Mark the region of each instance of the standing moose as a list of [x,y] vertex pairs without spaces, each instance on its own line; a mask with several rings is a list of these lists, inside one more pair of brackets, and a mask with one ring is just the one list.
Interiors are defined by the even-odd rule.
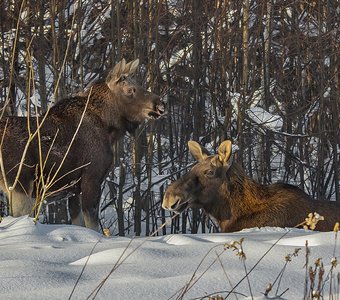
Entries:
[[245,174],[242,168],[232,160],[232,143],[227,140],[220,144],[217,155],[212,155],[195,141],[188,142],[190,152],[198,162],[189,172],[169,186],[165,193],[162,206],[166,209],[179,213],[188,207],[202,208],[209,215],[216,219],[222,231],[227,232],[239,231],[245,228],[269,226],[284,227],[293,227],[303,222],[309,213],[317,212],[326,219],[317,223],[317,230],[328,231],[332,230],[336,222],[340,221],[340,203],[327,201],[317,201],[312,199],[304,192],[298,188],[289,184],[279,183],[268,185],[259,184]]
[[[0,176],[0,188],[5,191],[5,186],[10,187],[14,182],[25,147],[27,148],[19,177],[18,183],[12,192],[12,209],[13,217],[31,213],[33,208],[32,196],[36,191],[35,179],[42,175],[47,180],[55,174],[56,170],[61,166],[54,183],[52,187],[54,191],[62,190],[66,187],[72,188],[75,195],[69,199],[69,207],[72,223],[81,224],[80,212],[82,211],[86,228],[98,229],[98,209],[101,192],[101,184],[112,162],[113,154],[112,150],[113,142],[122,137],[126,132],[133,133],[141,123],[148,119],[158,119],[164,112],[164,105],[159,96],[147,91],[135,83],[131,77],[138,67],[139,59],[127,63],[124,59],[112,69],[104,82],[95,84],[82,95],[64,99],[55,104],[45,115],[40,117],[39,121],[42,125],[38,127],[34,118],[29,122],[30,126],[29,131],[26,117],[8,117],[0,120],[1,156],[3,162],[2,173],[6,176]],[[33,132],[37,132],[34,138],[27,144],[28,139]]]

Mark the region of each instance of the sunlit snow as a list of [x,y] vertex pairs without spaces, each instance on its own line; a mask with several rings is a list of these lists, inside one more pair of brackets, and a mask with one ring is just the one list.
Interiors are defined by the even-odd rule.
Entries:
[[[308,241],[310,251],[309,264],[313,264],[316,258],[322,257],[327,274],[329,270],[336,240],[334,232],[322,233],[294,229],[272,228],[271,227],[247,229],[240,232],[225,234],[172,235],[139,238],[121,237],[106,237],[89,229],[68,225],[56,225],[34,224],[31,218],[26,216],[18,218],[7,217],[0,224],[0,248],[1,254],[0,291],[1,299],[70,299],[156,299],[177,299],[182,288],[190,282],[190,286],[182,299],[199,299],[211,294],[225,296],[245,275],[244,265],[234,251],[224,249],[224,245],[244,238],[243,246],[246,257],[245,263],[248,271],[260,260],[257,266],[248,276],[254,299],[265,299],[263,295],[268,284],[273,283],[285,264],[285,256],[294,252],[296,248],[301,248],[299,254],[288,263],[277,293],[279,295],[288,289],[279,299],[302,299],[304,291],[305,273],[305,243]],[[243,280],[235,290],[239,299],[251,299],[251,294],[249,290],[247,280]],[[330,283],[326,281],[324,291],[327,296]],[[99,292],[96,287],[108,276]],[[274,297],[276,290],[276,285],[268,296]],[[262,260],[260,257],[277,243]],[[340,256],[336,247],[334,256]],[[236,299],[234,294],[228,298]]]

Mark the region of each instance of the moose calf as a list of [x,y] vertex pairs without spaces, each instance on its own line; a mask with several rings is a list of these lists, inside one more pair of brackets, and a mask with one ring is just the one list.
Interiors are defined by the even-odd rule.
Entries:
[[[62,190],[70,186],[75,195],[69,199],[69,206],[72,223],[80,224],[80,212],[82,211],[86,227],[98,229],[98,209],[101,192],[101,184],[112,162],[113,155],[112,148],[113,142],[123,136],[126,132],[133,133],[145,119],[156,119],[164,113],[164,106],[159,96],[147,91],[139,85],[134,82],[131,76],[136,70],[139,63],[139,59],[126,63],[123,58],[111,71],[104,82],[95,84],[83,94],[74,97],[61,100],[52,107],[46,115],[40,117],[41,128],[37,131],[36,118],[31,118],[29,131],[26,117],[11,117],[3,118],[0,123],[1,153],[3,164],[2,173],[6,176],[0,176],[0,188],[4,191],[14,183],[25,148],[27,148],[19,177],[18,183],[12,192],[12,209],[13,217],[31,213],[34,205],[32,197],[36,192],[35,178],[40,178],[41,174],[46,182],[53,177],[56,177],[49,192]],[[37,132],[32,140],[28,144],[28,137]]]
[[222,231],[227,232],[237,231],[247,228],[268,226],[283,227],[294,227],[304,221],[308,214],[316,212],[326,219],[317,223],[317,229],[321,231],[331,231],[336,222],[340,221],[340,204],[336,202],[313,200],[303,191],[292,185],[281,183],[266,185],[259,184],[245,174],[242,168],[232,160],[232,147],[231,142],[227,140],[220,144],[217,155],[210,155],[208,151],[192,140],[188,143],[190,152],[198,162],[189,172],[169,186],[165,193],[162,206],[166,209],[179,213],[188,207],[194,207],[201,208],[217,221]]

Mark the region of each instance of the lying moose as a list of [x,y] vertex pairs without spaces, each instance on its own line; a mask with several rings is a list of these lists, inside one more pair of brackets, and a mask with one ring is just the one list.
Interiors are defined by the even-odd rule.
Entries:
[[[98,209],[101,192],[101,184],[112,162],[113,154],[112,150],[113,142],[122,137],[126,132],[133,133],[141,123],[148,119],[158,119],[164,112],[164,105],[159,96],[147,91],[139,85],[134,82],[131,76],[136,70],[139,63],[138,59],[127,63],[123,58],[110,72],[105,82],[97,83],[81,95],[61,100],[51,107],[43,122],[44,115],[38,119],[42,124],[39,131],[29,144],[25,157],[18,183],[12,193],[12,209],[13,217],[31,213],[34,203],[31,196],[35,194],[35,179],[41,175],[41,165],[44,164],[43,173],[45,180],[53,176],[68,151],[66,158],[56,178],[55,183],[51,188],[55,191],[61,190],[67,187],[71,188],[74,194],[69,200],[69,207],[72,223],[82,225],[80,215],[82,210],[85,226],[89,228],[98,229]],[[1,146],[5,177],[8,188],[13,184],[29,135],[34,133],[37,128],[36,119],[31,117],[29,133],[26,117],[10,117],[1,119],[0,128]],[[0,188],[6,192],[4,178],[0,175]]]
[[198,162],[189,172],[169,186],[164,196],[162,207],[178,213],[189,207],[201,208],[218,222],[222,232],[230,232],[237,231],[247,228],[268,226],[283,227],[294,227],[304,221],[308,214],[316,212],[326,219],[317,223],[317,230],[324,231],[331,231],[336,222],[340,221],[340,203],[327,201],[317,201],[312,199],[304,192],[298,188],[289,184],[279,183],[268,185],[259,184],[245,174],[242,168],[232,160],[232,147],[231,142],[227,140],[220,144],[217,155],[210,155],[208,151],[192,140],[188,143],[190,152]]

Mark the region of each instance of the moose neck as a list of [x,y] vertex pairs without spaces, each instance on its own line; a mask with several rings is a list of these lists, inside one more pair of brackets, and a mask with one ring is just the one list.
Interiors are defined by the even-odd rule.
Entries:
[[[127,132],[132,133],[136,130],[140,123],[136,123],[129,121],[125,116],[124,118],[125,108],[119,106],[119,96],[112,93],[105,83],[100,85],[101,86],[96,86],[91,93],[91,102],[102,102],[100,103],[93,103],[93,107],[100,107],[101,109],[96,111],[100,118],[103,122],[110,136],[111,143],[120,138]],[[105,92],[106,97],[102,97]]]
[[216,215],[211,214],[215,217],[222,228],[224,223],[239,217],[250,214],[262,209],[264,202],[263,204],[264,193],[266,193],[266,189],[260,184],[256,182],[246,175],[240,166],[235,163],[228,171],[227,175],[220,188],[220,203],[219,207],[216,211]]

